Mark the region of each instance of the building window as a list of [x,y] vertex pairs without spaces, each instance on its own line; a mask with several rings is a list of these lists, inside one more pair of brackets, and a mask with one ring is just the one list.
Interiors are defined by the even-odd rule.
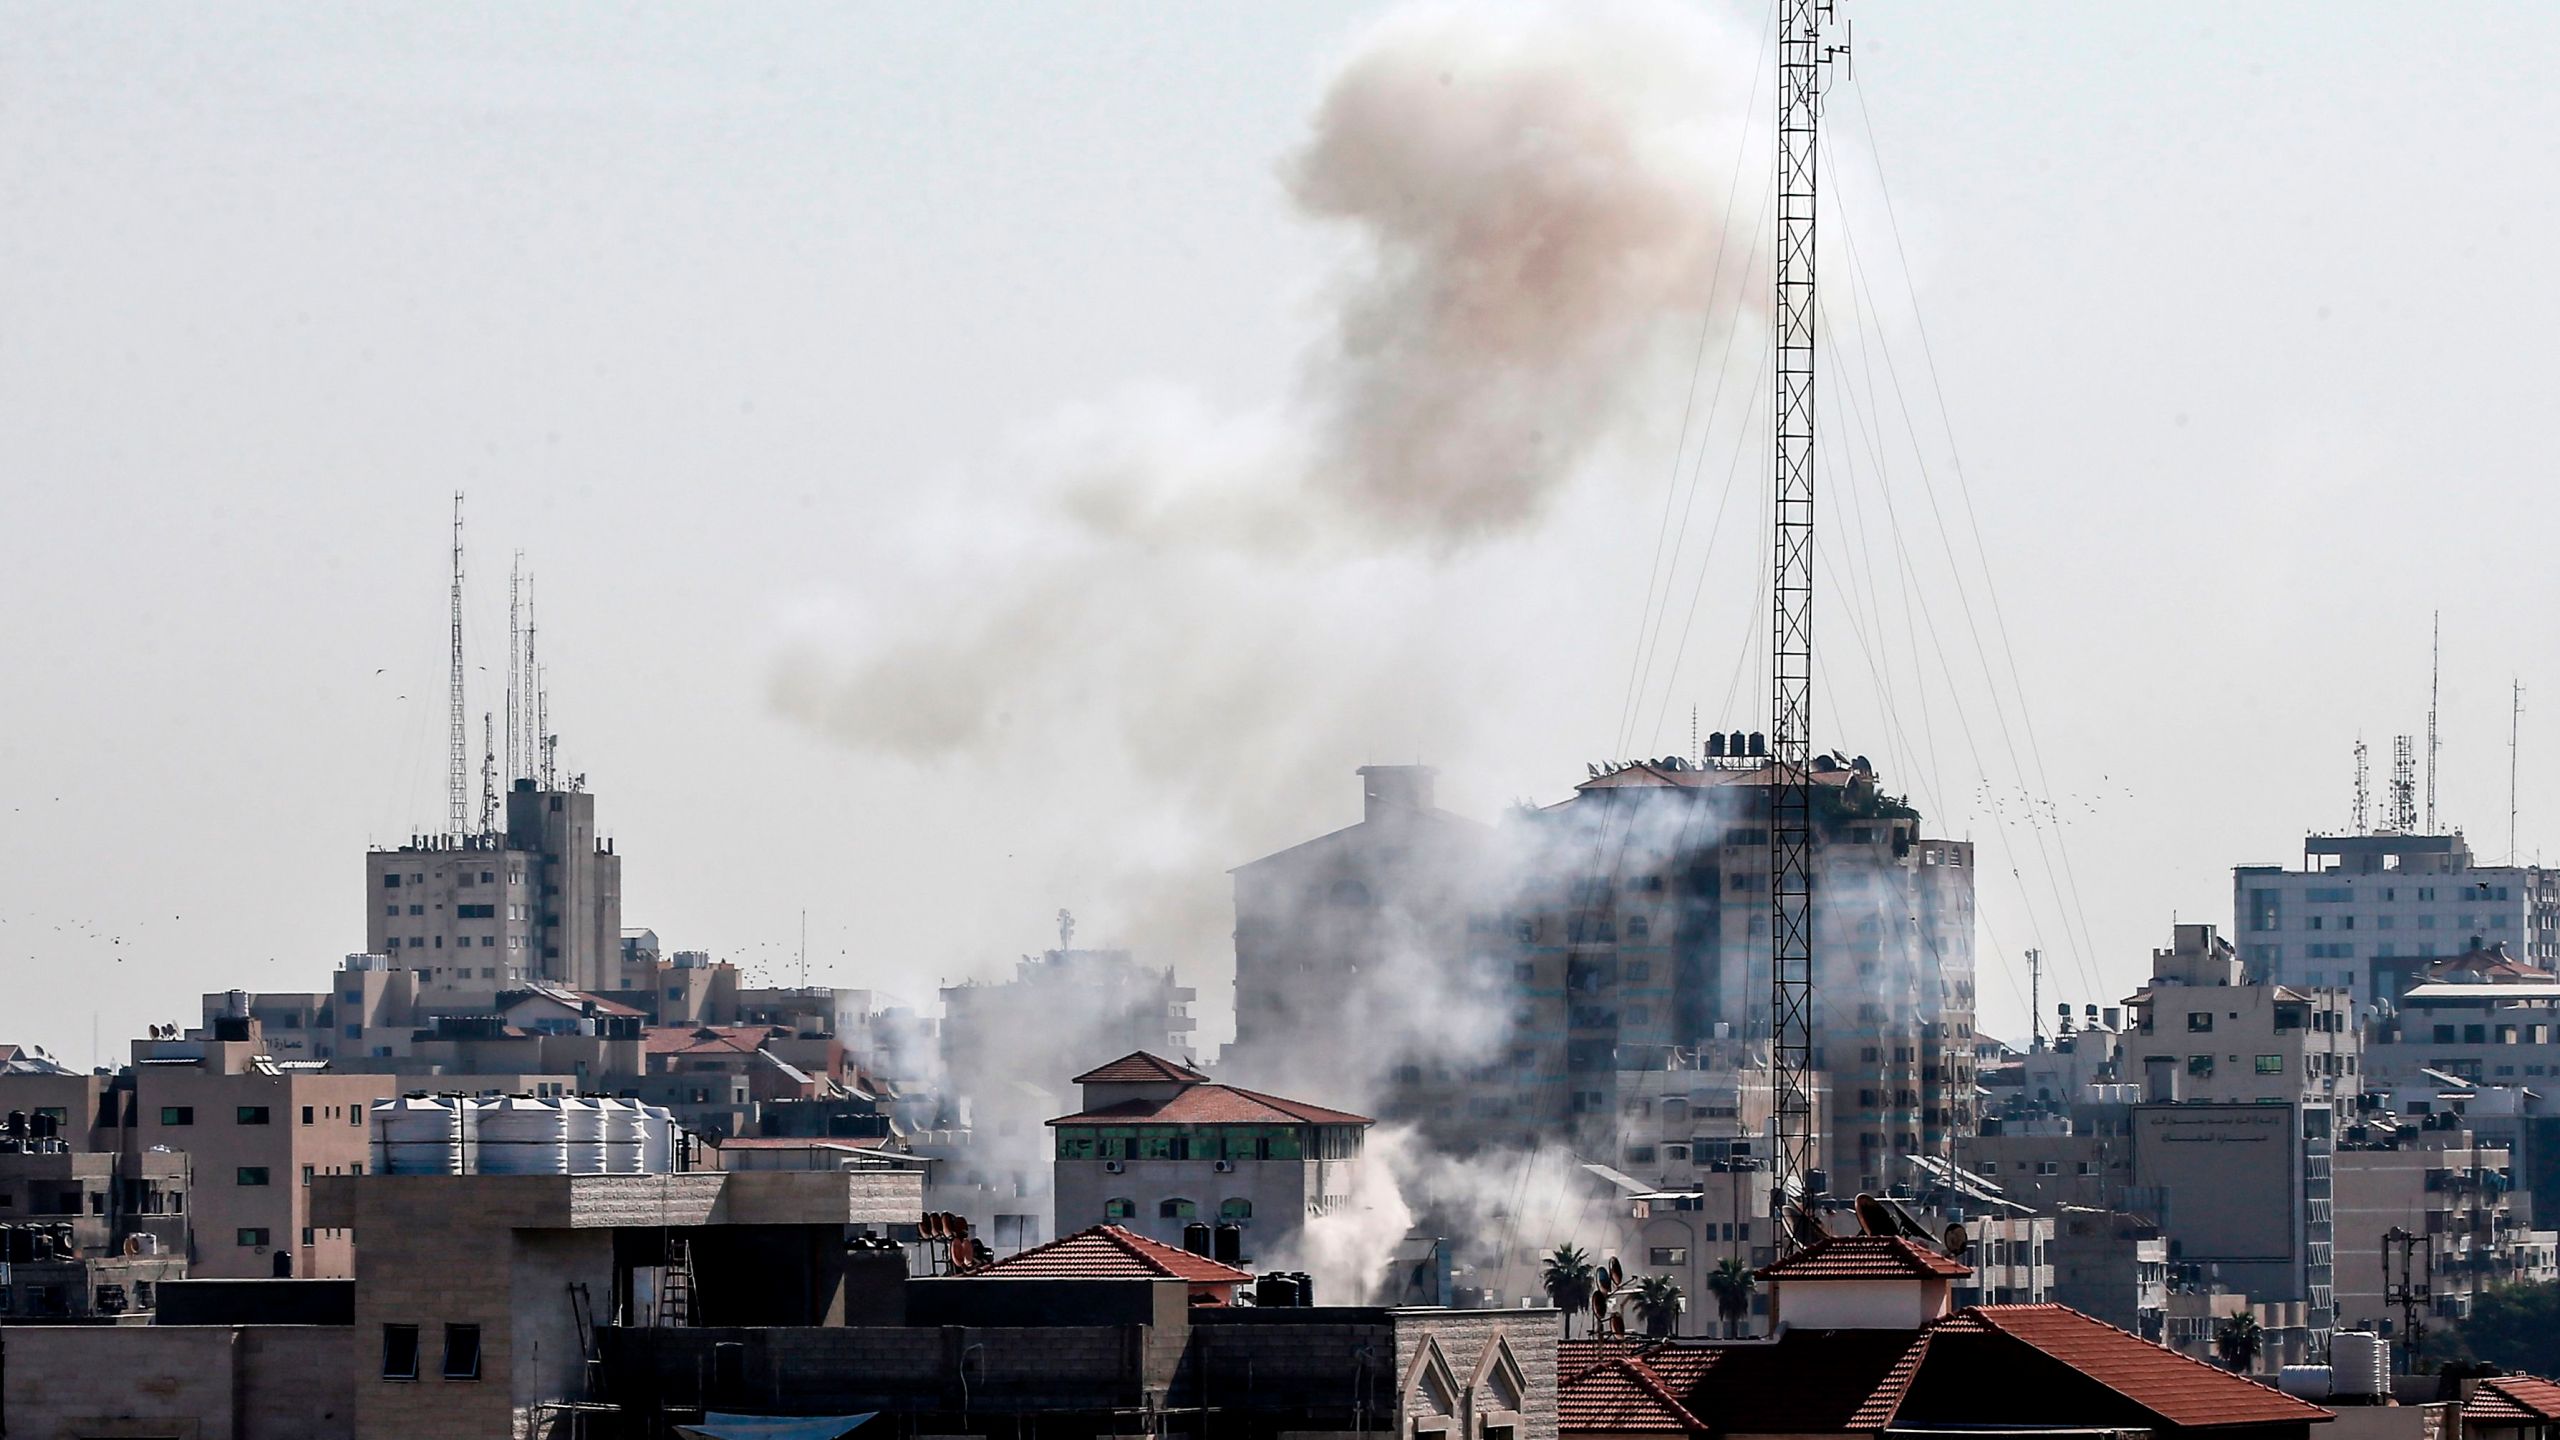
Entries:
[[448,1324],[444,1328],[444,1351],[442,1377],[447,1380],[476,1380],[480,1378],[480,1326],[476,1324]]
[[236,1123],[243,1125],[266,1125],[270,1123],[270,1109],[265,1106],[245,1106],[236,1106]]
[[401,878],[397,873],[383,875],[382,880],[383,888],[398,888],[401,883]]
[[160,1124],[164,1126],[187,1126],[193,1124],[193,1114],[192,1107],[180,1106],[163,1106],[160,1111]]
[[307,1105],[301,1107],[300,1123],[305,1126],[311,1126],[315,1121],[315,1107]]
[[1159,1206],[1159,1217],[1163,1219],[1192,1219],[1197,1217],[1197,1204],[1189,1199],[1173,1198],[1162,1201]]
[[1105,1201],[1103,1209],[1105,1221],[1127,1220],[1135,1217],[1135,1202],[1127,1198],[1112,1198]]
[[1656,1246],[1649,1249],[1649,1263],[1655,1267],[1682,1267],[1688,1263],[1688,1248],[1683,1246]]
[[2214,1058],[2211,1054],[2190,1055],[2188,1065],[2188,1074],[2193,1077],[2202,1078],[2211,1078],[2214,1073]]
[[236,1230],[236,1245],[241,1248],[263,1248],[269,1244],[269,1230],[262,1227],[246,1227]]
[[2275,1075],[2283,1073],[2283,1056],[2279,1054],[2260,1054],[2255,1056],[2255,1073],[2263,1075]]
[[268,1185],[270,1172],[268,1167],[249,1167],[243,1166],[236,1169],[236,1184],[245,1187],[263,1187]]
[[1253,1207],[1250,1200],[1242,1198],[1230,1198],[1221,1202],[1219,1210],[1219,1219],[1229,1221],[1240,1221],[1252,1219]]
[[316,1167],[312,1165],[303,1165],[301,1169],[301,1181],[303,1186],[308,1187],[312,1184],[316,1171]]
[[418,1375],[419,1343],[419,1327],[413,1324],[386,1324],[383,1328],[382,1378],[389,1380],[415,1380]]
[[2189,1032],[2211,1032],[2213,1028],[2213,1017],[2211,1012],[2190,1012],[2187,1018]]

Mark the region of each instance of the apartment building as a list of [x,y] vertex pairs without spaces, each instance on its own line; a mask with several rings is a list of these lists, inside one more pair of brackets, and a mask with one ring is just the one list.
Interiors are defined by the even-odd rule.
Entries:
[[2234,869],[2234,920],[2242,955],[2252,977],[2265,983],[2347,989],[2358,1003],[2395,1000],[2431,961],[2462,953],[2476,943],[2506,944],[2522,959],[2545,968],[2560,963],[2560,878],[2533,867],[2480,865],[2462,835],[2380,834],[2306,837],[2300,869],[2251,864]]
[[2169,1268],[2169,1242],[2156,1221],[2139,1215],[2067,1204],[2056,1208],[2050,1252],[2053,1263],[2053,1300],[2154,1342],[2164,1340]]
[[2503,946],[2492,945],[2436,962],[2414,977],[2395,1009],[2376,1024],[2368,1047],[2376,1085],[2393,1086],[2420,1081],[2429,1072],[2478,1085],[2540,1088],[2560,1074],[2560,974],[2513,961]]
[[2146,1100],[2228,1103],[2315,1101],[2332,1105],[2351,1103],[2360,1088],[2363,1039],[2350,993],[2342,987],[2308,988],[2254,981],[2233,947],[2210,924],[2180,924],[2169,949],[2155,950],[2152,981],[2125,1003],[2130,1026],[2121,1043],[2120,1071],[2142,1083]]
[[480,834],[419,836],[400,848],[370,851],[366,857],[367,951],[419,976],[420,1002],[430,1009],[465,1011],[484,1008],[501,992],[538,980],[585,992],[610,989],[620,982],[622,946],[619,858],[595,827],[595,796],[582,790],[545,790],[522,778],[506,796],[505,828]]
[[1212,1237],[1222,1259],[1235,1264],[1269,1263],[1290,1254],[1306,1221],[1351,1202],[1370,1118],[1216,1083],[1188,1065],[1139,1051],[1075,1077],[1082,1099],[1078,1112],[1048,1121],[1056,1145],[1054,1234],[1066,1235],[1098,1223],[1116,1225],[1161,1243],[1184,1247]]
[[192,1235],[191,1276],[215,1278],[351,1275],[352,1245],[344,1231],[315,1225],[309,1210],[310,1185],[321,1175],[362,1173],[369,1157],[369,1108],[401,1092],[394,1077],[340,1073],[274,1061],[252,1022],[220,1025],[212,1038],[134,1041],[130,1101],[119,1128],[120,1148],[134,1157],[159,1149],[185,1152],[194,1171],[189,1207]]
[[2437,1124],[2444,1116],[2406,1125],[2357,1127],[2366,1140],[2342,1144],[2332,1158],[2336,1233],[2336,1295],[2341,1326],[2391,1331],[2400,1323],[2400,1307],[2388,1302],[2386,1284],[2399,1276],[2401,1257],[2394,1230],[2412,1236],[2409,1264],[2430,1291],[2429,1313],[2451,1321],[2466,1317],[2477,1294],[2493,1285],[2550,1281],[2560,1233],[2529,1228],[2509,1150],[2481,1142],[2471,1131]]
[[[1236,870],[1239,1037],[1229,1063],[1257,1075],[1290,1074],[1289,1064],[1376,1066],[1388,1116],[1416,1120],[1452,1148],[1568,1137],[1583,1154],[1621,1155],[1629,1143],[1628,1108],[1677,1057],[1729,1041],[1766,1043],[1768,992],[1768,762],[1741,756],[1601,767],[1563,803],[1514,813],[1497,831],[1438,810],[1423,767],[1364,767],[1362,823]],[[1944,1155],[1973,1125],[1973,884],[1970,845],[1922,836],[1916,811],[1882,791],[1865,760],[1823,755],[1816,764],[1816,984],[1827,999],[1818,1022],[1816,1067],[1825,1073],[1826,1160],[1836,1188],[1881,1188],[1906,1154]],[[1368,1005],[1389,1020],[1346,1060],[1337,1017]],[[1411,1011],[1420,1003],[1445,1012],[1437,1027]]]

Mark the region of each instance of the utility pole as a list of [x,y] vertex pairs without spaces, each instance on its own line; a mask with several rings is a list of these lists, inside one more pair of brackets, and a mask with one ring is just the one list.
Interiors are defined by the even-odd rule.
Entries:
[[458,841],[469,830],[469,781],[467,756],[463,611],[464,561],[463,534],[463,494],[457,491],[453,496],[452,543],[450,597],[448,807],[448,832]]
[[1809,1190],[1817,1159],[1812,1088],[1812,904],[1811,736],[1817,176],[1818,132],[1825,61],[1819,28],[1831,12],[1827,0],[1780,0],[1774,325],[1774,452],[1770,752],[1766,771],[1770,845],[1771,1037],[1774,1149],[1770,1207],[1781,1258],[1798,1248],[1788,1205]]
[[505,772],[509,786],[520,773],[520,725],[519,721],[521,666],[523,650],[523,597],[522,550],[517,550],[511,563],[508,613],[509,643],[505,698]]
[[[2406,1359],[2406,1373],[2417,1374],[2423,1369],[2425,1329],[2423,1316],[2432,1299],[2432,1239],[2395,1226],[2383,1235],[2384,1304],[2401,1306],[2403,1346]],[[2396,1249],[2397,1279],[2392,1278]],[[2418,1262],[2413,1277],[2413,1254]]]

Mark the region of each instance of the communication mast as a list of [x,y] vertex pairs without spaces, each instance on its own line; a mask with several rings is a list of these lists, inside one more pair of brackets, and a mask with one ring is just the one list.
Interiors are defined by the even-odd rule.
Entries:
[[2520,719],[2524,704],[2524,691],[2519,678],[2511,681],[2510,770],[2510,845],[2507,862],[2511,865],[2519,863],[2517,828],[2518,806],[2518,766],[2520,731]]
[[2391,783],[2389,820],[2391,833],[2406,835],[2417,833],[2417,812],[2414,737],[2403,735],[2394,738],[2393,770]]
[[448,832],[458,840],[469,831],[469,770],[467,758],[463,613],[464,560],[463,537],[463,493],[456,491],[453,497],[452,556],[450,599],[448,807]]
[[478,832],[484,836],[494,833],[498,801],[497,796],[496,773],[497,757],[494,730],[494,715],[484,710],[484,751],[481,770],[481,793]]
[[2440,616],[2440,610],[2435,616],[2431,646],[2430,700],[2427,721],[2425,791],[2425,833],[2432,835],[2438,833],[2437,800],[2438,716],[2441,650]]
[[509,648],[505,700],[505,771],[509,785],[521,773],[519,757],[519,720],[521,665],[524,639],[522,618],[523,600],[522,550],[517,550],[511,563],[509,594]]
[[1824,0],[1780,0],[1774,332],[1774,457],[1770,751],[1768,781],[1772,966],[1771,1056],[1774,1140],[1771,1204],[1781,1255],[1797,1248],[1787,1206],[1808,1190],[1815,1163],[1812,1057],[1812,894],[1811,739],[1817,142],[1825,52],[1819,32],[1832,7]]
[[2369,772],[2367,747],[2360,734],[2354,746],[2354,779],[2353,832],[2358,835],[2368,834],[2369,800]]

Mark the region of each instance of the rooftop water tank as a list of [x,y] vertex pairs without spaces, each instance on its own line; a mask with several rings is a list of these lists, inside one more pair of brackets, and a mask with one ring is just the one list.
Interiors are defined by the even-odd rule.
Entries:
[[565,1123],[568,1173],[586,1175],[608,1173],[605,1101],[568,1096],[559,1102]]
[[373,1173],[399,1175],[464,1174],[468,1166],[469,1101],[449,1096],[412,1096],[376,1103],[371,1112]]
[[567,1123],[559,1101],[513,1095],[477,1106],[479,1174],[569,1174]]
[[2341,1401],[2379,1403],[2389,1392],[2387,1342],[2371,1331],[2350,1330],[2334,1333],[2331,1346],[2332,1392]]
[[641,1125],[643,1142],[642,1173],[666,1174],[673,1172],[679,1147],[676,1136],[676,1122],[672,1111],[662,1106],[644,1105]]
[[637,1100],[604,1099],[597,1102],[603,1109],[605,1165],[606,1174],[647,1174],[646,1112]]
[[2284,1365],[2279,1372],[2279,1388],[2284,1394],[2317,1403],[2328,1400],[2332,1389],[2332,1367],[2325,1365]]

